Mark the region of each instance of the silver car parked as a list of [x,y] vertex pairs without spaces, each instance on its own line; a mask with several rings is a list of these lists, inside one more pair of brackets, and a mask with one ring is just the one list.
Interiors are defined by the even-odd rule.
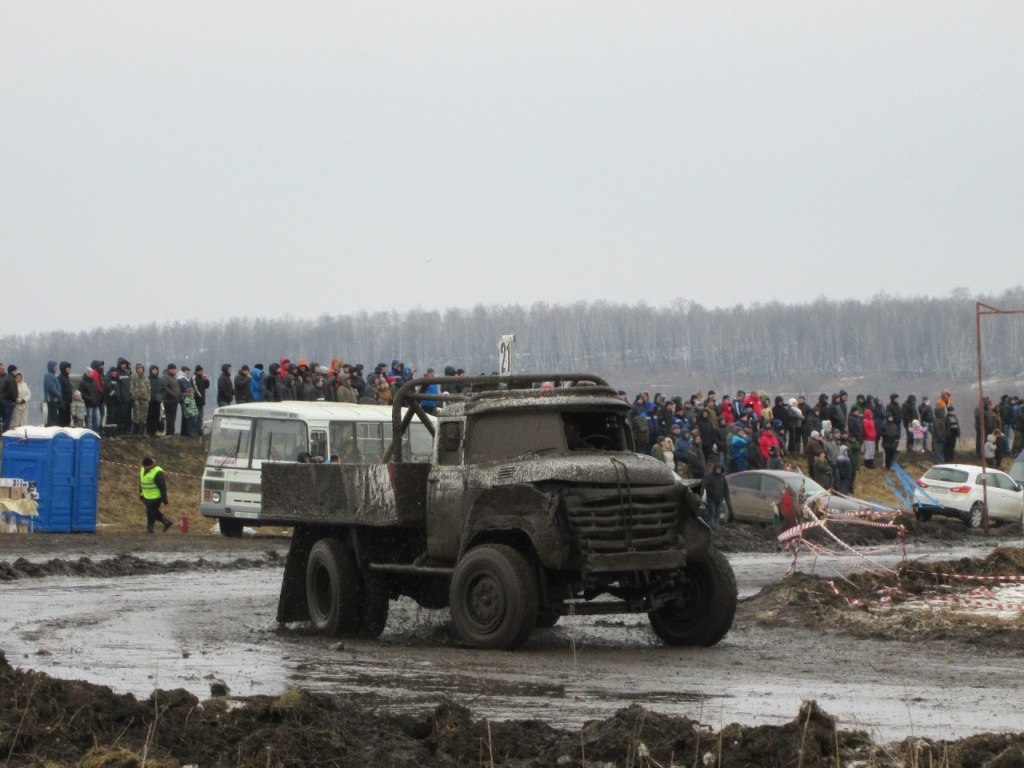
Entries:
[[[812,479],[798,472],[779,470],[749,470],[731,474],[726,478],[729,489],[731,503],[726,512],[726,520],[772,524],[776,511],[783,512],[783,501],[788,488],[798,516],[804,500],[824,491],[823,487]],[[829,502],[830,509],[840,511],[855,511],[863,509],[863,505],[839,496],[833,496]]]

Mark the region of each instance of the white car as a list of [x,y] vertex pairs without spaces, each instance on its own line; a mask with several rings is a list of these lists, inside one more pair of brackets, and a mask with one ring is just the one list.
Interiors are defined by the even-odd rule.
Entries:
[[982,470],[979,466],[959,464],[939,464],[930,468],[917,482],[919,489],[915,490],[914,508],[917,519],[928,521],[934,513],[958,518],[969,527],[976,528],[981,525],[983,508],[987,487],[987,500],[989,520],[994,522],[1009,523],[1020,522],[1024,513],[1024,488],[1006,473],[993,469]]

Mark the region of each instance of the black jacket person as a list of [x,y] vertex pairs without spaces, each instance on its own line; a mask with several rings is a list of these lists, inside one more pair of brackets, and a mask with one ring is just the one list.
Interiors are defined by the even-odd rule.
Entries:
[[169,504],[165,474],[163,469],[156,464],[152,458],[146,457],[142,462],[139,477],[139,496],[145,507],[147,518],[147,533],[154,533],[154,523],[162,522],[164,532],[174,524],[172,520],[164,515],[160,510],[161,504]]

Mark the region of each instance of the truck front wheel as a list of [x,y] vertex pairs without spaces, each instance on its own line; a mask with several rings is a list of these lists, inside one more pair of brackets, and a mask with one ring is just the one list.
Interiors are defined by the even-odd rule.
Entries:
[[710,547],[704,559],[689,561],[685,569],[686,581],[675,600],[649,613],[649,620],[654,631],[663,642],[670,645],[691,645],[712,646],[722,639],[732,626],[737,604],[737,590],[734,573],[727,559],[716,549]]
[[358,569],[355,556],[351,548],[337,539],[321,539],[314,544],[307,559],[306,578],[306,593],[310,619],[313,627],[317,632],[334,635],[351,634],[357,630],[360,599],[360,585]]
[[479,648],[512,650],[523,643],[536,623],[539,599],[537,575],[524,555],[510,546],[488,544],[474,547],[457,563],[450,587],[449,599],[452,623],[458,636],[467,643]]

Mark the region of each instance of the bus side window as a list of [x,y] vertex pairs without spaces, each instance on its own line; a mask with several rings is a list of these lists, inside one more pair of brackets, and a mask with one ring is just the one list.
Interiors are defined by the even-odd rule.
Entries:
[[330,429],[330,453],[338,455],[343,463],[358,463],[362,461],[357,442],[356,429],[358,425],[354,422],[331,422]]
[[414,422],[409,427],[405,433],[403,447],[405,460],[417,462],[429,462],[433,454],[433,436],[422,423]]
[[299,453],[306,450],[309,444],[305,423],[300,421],[277,419],[259,419],[256,424],[255,441],[253,452],[254,467],[256,461],[295,461]]
[[312,432],[310,436],[309,451],[315,462],[324,462],[327,458],[327,433],[321,430],[317,430]]
[[382,436],[383,423],[375,422],[358,422],[358,448],[361,455],[361,461],[368,462],[379,462],[384,453],[384,442]]

